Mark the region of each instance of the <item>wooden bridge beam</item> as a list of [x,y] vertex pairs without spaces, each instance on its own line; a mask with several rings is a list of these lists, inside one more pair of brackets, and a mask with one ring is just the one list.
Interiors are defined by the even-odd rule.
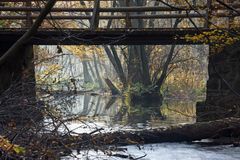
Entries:
[[[103,8],[99,8],[99,12],[142,12],[161,11],[161,12],[168,11],[179,11],[179,9],[178,8],[182,8],[181,9],[186,11],[186,10],[190,11],[195,10],[199,10],[199,8],[204,8],[208,9],[210,7],[208,6],[193,6],[193,8],[189,8],[188,6],[176,6],[179,7],[177,8],[173,8],[164,6],[127,6],[125,7],[113,7]],[[26,7],[22,6],[18,7],[12,6],[13,7],[3,6],[5,7],[0,6],[0,11],[27,11],[25,12],[30,11],[34,12],[41,11],[42,8],[38,7]],[[51,12],[92,12],[94,8],[66,8],[58,7],[52,9]],[[210,9],[215,10],[229,10],[220,5],[213,5],[215,6]],[[236,4],[232,5],[229,5],[237,9],[238,8],[240,8],[240,4]]]
[[[32,23],[32,18],[31,17],[32,13],[29,11],[27,12],[26,13],[26,27],[29,28],[31,27]],[[31,7],[32,6],[30,1],[28,2],[26,2],[26,7]]]
[[212,11],[212,0],[207,0],[207,8],[206,15],[205,26],[206,28],[210,28],[211,15]]
[[[131,21],[129,17],[130,15],[127,11],[126,13],[126,17],[125,21],[126,25],[126,28],[131,28],[132,24],[131,26]],[[129,1],[130,0],[125,0],[126,7],[129,7],[130,6]]]
[[[35,35],[35,36],[28,41],[28,44],[45,45],[56,45],[60,44],[65,45],[79,45],[83,44],[88,45],[101,45],[105,44],[124,45],[155,45],[171,45],[174,41],[177,44],[200,44],[196,42],[187,41],[184,37],[187,35],[194,35],[197,33],[195,29],[152,29],[151,30],[145,29],[141,30],[135,29],[129,29],[127,30],[118,28],[120,29],[107,30],[101,29],[97,31],[87,30],[77,30],[65,29],[67,30],[62,29],[62,32],[51,30],[39,30]],[[22,35],[26,32],[23,30],[19,30],[13,31],[13,29],[8,30],[0,30],[1,39],[0,37],[0,43],[12,43]],[[207,29],[203,29],[199,28],[199,32],[211,31]]]
[[[169,14],[147,15],[143,14],[135,15],[129,15],[128,19],[168,19],[179,18],[183,18],[188,19],[189,17],[194,18],[204,18],[208,15],[204,14],[190,13],[192,14]],[[105,16],[94,17],[94,18],[91,16],[78,16],[64,15],[61,15],[57,16],[48,16],[44,19],[53,20],[92,20],[91,22],[95,19],[97,23],[97,19],[95,18],[102,19],[126,19],[126,16],[124,15]],[[0,15],[0,20],[22,20],[26,19],[26,16],[16,15],[17,16],[5,15]],[[227,17],[225,18],[232,17],[238,17],[240,16],[236,13],[232,13],[234,14],[230,15],[226,13],[218,13],[213,16],[215,16],[221,18]],[[37,15],[32,15],[31,18],[33,19],[35,19],[39,16]]]
[[90,25],[91,30],[96,30],[98,28],[99,24],[99,12],[100,4],[100,0],[95,0],[94,3],[93,13],[91,14],[93,14],[91,18]]
[[[29,1],[34,2],[37,1],[35,2],[44,1],[48,1],[46,0],[1,0],[1,2],[29,2]],[[80,1],[78,0],[55,0],[58,1]],[[104,1],[114,1],[112,0],[101,0]],[[93,0],[83,0],[86,1],[95,1]]]

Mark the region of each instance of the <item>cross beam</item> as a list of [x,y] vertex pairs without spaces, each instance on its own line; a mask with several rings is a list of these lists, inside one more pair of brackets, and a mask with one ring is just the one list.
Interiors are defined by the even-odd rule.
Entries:
[[[200,43],[186,41],[184,37],[187,35],[193,35],[197,34],[196,29],[192,28],[186,29],[146,29],[142,30],[136,29],[131,29],[127,30],[121,29],[106,30],[102,29],[97,31],[87,30],[68,29],[64,29],[60,32],[55,30],[39,30],[37,34],[32,38],[28,42],[28,44],[41,45],[56,45],[60,44],[65,45],[102,45],[106,44],[119,45],[164,45],[178,44],[180,45],[189,44],[198,44]],[[13,43],[21,36],[26,32],[22,30],[10,30],[0,30],[1,39],[0,37],[0,43]],[[203,29],[199,28],[199,32],[209,31],[209,29]]]

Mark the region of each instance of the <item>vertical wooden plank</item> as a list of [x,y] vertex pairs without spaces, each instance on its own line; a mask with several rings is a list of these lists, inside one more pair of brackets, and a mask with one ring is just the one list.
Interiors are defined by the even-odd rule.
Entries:
[[212,0],[207,0],[206,16],[205,23],[204,27],[206,28],[210,28],[211,15],[212,9]]
[[[131,19],[129,18],[130,16],[129,12],[126,12],[126,17],[125,21],[126,25],[126,28],[131,28]],[[125,4],[127,8],[128,7],[130,6],[129,1],[130,0],[125,0]]]
[[[26,14],[26,21],[25,25],[27,25],[24,27],[29,28],[32,26],[31,12],[32,11],[27,11]],[[31,1],[29,1],[25,3],[26,8],[27,7],[31,7],[32,6]]]
[[90,29],[92,30],[96,30],[98,28],[99,24],[99,14],[100,4],[100,0],[94,0],[94,7],[92,15],[92,18],[90,24]]
[[[228,11],[229,16],[228,21],[228,29],[231,29],[233,27],[234,21],[234,16],[231,15],[233,15],[233,11],[231,10]],[[234,2],[234,0],[229,0],[227,1],[229,4],[233,4]]]

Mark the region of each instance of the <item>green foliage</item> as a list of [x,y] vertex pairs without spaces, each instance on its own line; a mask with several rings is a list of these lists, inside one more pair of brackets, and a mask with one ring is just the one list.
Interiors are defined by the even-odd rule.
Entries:
[[234,34],[233,34],[228,31],[221,30],[217,29],[215,29],[215,30],[203,32],[200,34],[196,34],[192,36],[190,35],[186,35],[185,38],[188,42],[189,41],[197,43],[198,42],[207,44],[211,44],[215,46],[216,47],[223,47],[229,45],[231,45],[237,41],[239,41],[240,39],[239,33],[237,32]]
[[143,92],[146,92],[147,90],[147,88],[142,85],[144,84],[138,83],[137,83],[133,85],[129,85],[127,89],[124,93],[124,102],[126,105],[127,106],[131,106],[132,104],[132,100],[133,96],[141,96]]
[[16,154],[24,154],[26,152],[24,148],[20,146],[16,145],[13,147],[13,151],[14,150]]
[[0,20],[0,27],[2,28],[4,25],[4,21],[2,20]]
[[18,145],[14,144],[13,144],[8,140],[5,138],[0,136],[0,149],[6,152],[12,153],[15,154],[24,154],[26,152],[24,148]]
[[127,94],[133,94],[137,96],[141,96],[144,92],[145,93],[151,92],[152,88],[152,86],[145,86],[141,83],[137,83],[133,85],[129,85],[127,90],[126,93]]
[[162,100],[162,94],[158,91],[151,85],[147,86],[144,86],[144,85],[140,83],[136,83],[136,84],[128,86],[128,88],[124,93],[124,102],[126,105],[127,106],[135,106],[140,105],[141,107],[158,106],[161,104]]

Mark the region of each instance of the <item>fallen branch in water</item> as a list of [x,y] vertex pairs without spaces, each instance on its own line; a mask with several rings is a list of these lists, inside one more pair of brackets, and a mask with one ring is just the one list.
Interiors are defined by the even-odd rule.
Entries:
[[135,145],[144,144],[158,143],[169,142],[192,142],[198,140],[207,139],[211,138],[212,139],[218,139],[222,137],[235,137],[239,138],[240,134],[240,118],[227,118],[208,122],[203,122],[192,124],[187,124],[178,126],[174,126],[166,128],[155,129],[151,130],[133,131],[127,131],[108,133],[101,133],[101,132],[93,134],[88,134],[86,133],[75,136],[65,135],[57,138],[57,137],[52,136],[52,138],[49,138],[50,136],[46,134],[40,139],[48,137],[48,144],[52,143],[52,141],[56,141],[61,140],[61,143],[67,146],[71,145],[73,150],[74,149],[82,150],[91,148],[97,150],[101,150],[106,147],[110,145],[119,146],[126,145],[130,145],[137,144]]
[[[106,154],[110,147],[118,156],[118,147],[124,145],[134,145],[168,142],[191,142],[203,139],[219,139],[222,137],[237,137],[236,142],[239,142],[240,128],[240,118],[228,118],[207,122],[200,122],[193,124],[189,124],[149,130],[133,131],[103,132],[103,129],[96,129],[89,133],[80,133],[82,134],[73,133],[72,130],[68,129],[66,123],[79,120],[75,117],[67,119],[59,116],[47,108],[46,108],[44,112],[51,120],[42,126],[41,120],[38,124],[34,122],[34,125],[26,124],[25,127],[17,127],[17,129],[13,128],[9,133],[18,138],[13,138],[9,137],[10,140],[14,139],[14,143],[24,147],[26,151],[26,155],[23,157],[40,157],[57,159],[63,156],[70,155],[73,150],[81,151],[86,150],[99,150]],[[52,129],[48,130],[45,132],[41,132],[42,129],[46,130],[46,127],[52,126]],[[67,131],[64,133],[58,129],[64,130],[63,129]],[[225,143],[223,144],[229,144],[229,141]],[[231,141],[235,139],[231,138]]]
[[[116,144],[120,145],[141,144],[157,143],[170,142],[190,142],[203,139],[211,138],[213,139],[221,137],[235,137],[239,138],[240,134],[240,118],[227,118],[208,122],[201,122],[193,124],[187,124],[178,126],[174,126],[166,128],[164,128],[149,130],[136,131],[126,132],[102,133],[97,134],[89,136],[88,142],[97,145],[112,145]],[[80,143],[82,138],[80,137]]]

